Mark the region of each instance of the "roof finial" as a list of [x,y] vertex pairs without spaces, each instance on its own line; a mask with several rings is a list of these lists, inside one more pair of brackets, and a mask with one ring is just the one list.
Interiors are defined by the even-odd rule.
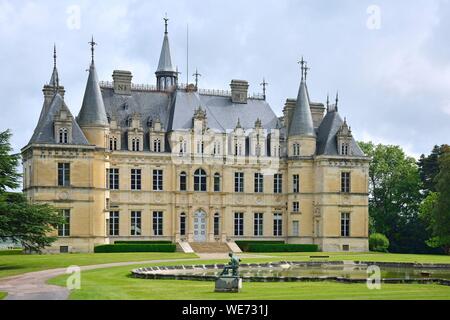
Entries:
[[329,101],[330,103],[329,97],[329,93],[327,93],[327,102],[326,100],[327,111],[329,111]]
[[301,79],[303,82],[304,78],[304,73],[306,61],[304,60],[303,55],[301,59],[298,63],[301,65]]
[[266,99],[266,87],[270,84],[266,82],[265,79],[266,78],[263,78],[263,82],[260,84],[263,88],[263,97],[265,101]]
[[169,19],[167,15],[167,12],[165,15],[165,18],[162,19],[165,21],[165,34],[168,34],[168,23]]
[[307,62],[305,62],[304,74],[304,78],[305,82],[307,80],[307,76],[308,72],[311,68],[307,67]]
[[54,67],[56,70],[57,60],[56,45],[55,43],[54,46],[54,53],[53,57],[54,61]]
[[94,41],[94,37],[92,35],[92,38],[90,42],[89,43],[91,46],[91,52],[92,64],[94,64],[95,48],[95,46],[98,44]]
[[193,75],[195,78],[195,88],[199,89],[198,88],[198,80],[199,76],[203,76],[202,75],[198,73],[198,69],[196,67],[196,71]]
[[335,106],[335,110],[337,113],[338,109],[339,95],[339,94],[338,90],[336,94]]

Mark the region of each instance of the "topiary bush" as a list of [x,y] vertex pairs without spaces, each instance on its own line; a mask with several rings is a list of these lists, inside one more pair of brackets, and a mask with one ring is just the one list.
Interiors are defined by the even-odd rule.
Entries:
[[319,251],[318,245],[312,244],[249,244],[247,250],[249,252],[315,252]]
[[176,252],[176,244],[111,244],[109,245],[100,245],[95,247],[94,250],[95,253],[116,253],[137,252]]
[[369,247],[370,251],[379,252],[388,252],[388,249],[390,244],[388,238],[384,235],[379,233],[375,233],[369,236]]

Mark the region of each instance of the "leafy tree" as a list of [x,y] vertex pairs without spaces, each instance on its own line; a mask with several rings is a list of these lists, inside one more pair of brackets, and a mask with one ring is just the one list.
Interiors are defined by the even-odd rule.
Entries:
[[370,235],[369,240],[369,245],[370,251],[381,252],[388,252],[389,245],[390,245],[389,241],[385,235],[377,233],[375,233]]
[[419,209],[423,196],[420,191],[421,185],[418,169],[415,159],[407,156],[399,146],[395,146],[360,142],[361,147],[365,153],[373,158],[369,170],[369,199],[370,233],[383,233],[390,240],[390,252],[425,253],[431,251],[425,242],[429,236],[424,223],[419,214]]
[[423,183],[423,187],[426,194],[428,195],[429,192],[436,192],[436,183],[435,178],[439,172],[439,158],[449,146],[445,145],[439,146],[435,145],[430,155],[426,156],[422,154],[418,162],[420,177]]
[[43,204],[33,204],[29,203],[23,194],[6,192],[7,189],[14,189],[19,187],[20,174],[16,171],[19,163],[20,155],[11,154],[12,150],[9,140],[11,136],[10,131],[0,132],[0,240],[11,240],[16,243],[20,243],[26,250],[39,252],[45,247],[50,245],[56,238],[48,235],[60,224],[63,223],[63,219],[53,207]]

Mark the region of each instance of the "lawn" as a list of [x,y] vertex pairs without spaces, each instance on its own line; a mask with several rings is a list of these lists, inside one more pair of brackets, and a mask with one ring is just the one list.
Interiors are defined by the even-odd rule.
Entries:
[[0,300],[4,299],[7,295],[8,294],[4,292],[0,292]]
[[[99,270],[84,271],[81,276],[81,289],[72,291],[69,299],[82,300],[136,300],[140,299],[157,300],[178,300],[185,299],[189,300],[206,299],[220,300],[245,299],[255,300],[264,299],[276,300],[319,299],[374,299],[378,300],[401,299],[450,299],[450,287],[437,285],[395,284],[382,284],[381,290],[368,290],[365,284],[344,284],[331,282],[287,283],[244,283],[242,292],[238,294],[214,293],[214,282],[171,280],[151,280],[137,279],[130,277],[131,267],[127,267],[117,267]],[[64,286],[67,276],[65,275],[50,280],[49,283]],[[252,262],[275,261],[274,259],[263,258],[259,259],[245,259],[245,262]],[[159,265],[175,265],[183,263],[178,261],[172,263],[148,264],[144,266]],[[287,260],[287,256],[280,256],[281,260]],[[213,261],[202,261],[207,264]]]
[[174,253],[103,253],[101,254],[66,254],[40,255],[10,254],[4,255],[0,254],[0,278],[35,271],[57,268],[64,268],[75,265],[80,266],[118,262],[135,261],[137,262],[144,261],[170,259],[177,259],[196,258],[196,254]]

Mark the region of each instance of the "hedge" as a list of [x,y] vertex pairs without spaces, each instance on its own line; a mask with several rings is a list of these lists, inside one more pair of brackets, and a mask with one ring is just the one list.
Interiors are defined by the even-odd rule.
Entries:
[[388,250],[390,243],[388,239],[385,235],[379,233],[375,233],[370,235],[369,240],[369,247],[370,251],[379,252],[388,252]]
[[312,244],[249,244],[247,252],[315,252],[319,251],[318,245]]
[[234,242],[239,246],[242,251],[247,252],[248,250],[249,245],[269,244],[285,244],[285,242],[283,241],[270,241],[260,240],[262,241],[254,240],[239,240]]
[[0,250],[0,254],[1,256],[10,255],[19,255],[23,253],[23,249],[11,249],[7,250]]
[[114,241],[114,244],[172,244],[172,242],[170,241]]
[[115,253],[136,252],[176,252],[176,244],[111,244],[109,245],[100,245],[95,247],[94,250],[95,253]]

